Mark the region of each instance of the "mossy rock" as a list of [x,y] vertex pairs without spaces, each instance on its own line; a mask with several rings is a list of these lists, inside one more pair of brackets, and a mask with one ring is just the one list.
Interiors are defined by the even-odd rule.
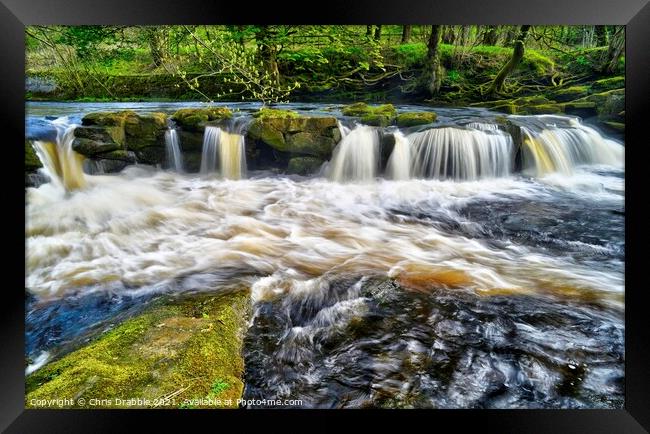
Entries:
[[365,103],[361,102],[346,106],[341,109],[343,115],[348,116],[359,117],[361,122],[368,125],[379,126],[386,126],[391,124],[395,119],[397,115],[396,110],[392,104],[386,104],[378,106],[371,106]]
[[603,122],[603,124],[607,126],[609,128],[617,132],[624,132],[625,130],[625,124],[621,122],[607,121],[609,122]]
[[562,104],[550,103],[545,104],[541,104],[529,106],[524,107],[520,109],[520,112],[526,114],[555,114],[564,113],[564,107]]
[[493,110],[509,114],[517,114],[517,106],[513,103],[502,103],[504,104],[500,104],[489,107]]
[[281,119],[298,118],[301,116],[296,112],[291,110],[275,109],[267,108],[265,107],[254,113],[253,117],[261,119],[269,119],[267,118]]
[[124,127],[127,118],[132,117],[137,117],[138,115],[134,111],[126,110],[128,111],[110,112],[95,112],[85,115],[82,120],[82,126],[107,126]]
[[141,148],[155,146],[163,147],[164,143],[164,135],[167,128],[167,116],[161,113],[154,113],[146,115],[141,115],[134,117],[130,117],[126,119],[124,128],[127,148],[138,152]]
[[[244,333],[250,312],[249,291],[240,291],[226,295],[207,295],[193,296],[178,302],[168,298],[155,304],[143,313],[126,321],[95,339],[91,343],[44,366],[26,378],[26,408],[38,408],[35,400],[54,399],[67,399],[75,401],[66,408],[117,408],[130,407],[123,402],[135,398],[150,400],[150,404],[138,405],[134,407],[152,407],[156,399],[166,396],[175,397],[161,403],[159,407],[176,408],[195,407],[181,404],[186,400],[210,398],[214,401],[219,400],[214,407],[237,407],[236,400],[242,396],[244,365],[241,353]],[[92,406],[92,398],[111,399],[110,403]]]
[[91,140],[91,139],[76,137],[73,142],[72,147],[74,151],[85,156],[96,156],[96,155],[119,150],[120,146],[113,142],[106,142]]
[[329,156],[337,143],[332,137],[328,137],[316,134],[308,131],[291,134],[285,135],[285,140],[287,144],[289,152],[301,154],[321,156]]
[[289,160],[287,172],[291,174],[306,175],[317,173],[324,161],[315,157],[294,157]]
[[251,123],[248,129],[248,134],[252,139],[260,140],[275,149],[282,151],[287,151],[288,148],[283,135],[282,132],[277,129],[271,124],[262,119],[257,119]]
[[407,127],[420,125],[427,124],[431,123],[435,121],[437,117],[436,113],[432,112],[407,112],[399,114],[396,118],[396,124],[400,127]]
[[597,80],[592,84],[593,91],[600,92],[617,89],[625,87],[625,76],[615,76],[613,77]]
[[341,110],[342,114],[346,116],[354,116],[356,117],[363,116],[371,112],[371,107],[367,104],[362,102],[358,102],[344,107]]
[[623,119],[623,113],[625,109],[625,89],[615,89],[613,90],[592,94],[586,97],[574,101],[571,103],[587,102],[591,102],[595,104],[599,119],[604,120],[611,120],[618,121]]
[[579,116],[583,118],[588,118],[597,115],[597,107],[595,102],[589,101],[573,101],[564,104],[565,113],[567,114]]
[[116,144],[119,147],[125,143],[125,134],[124,125],[120,126],[85,126],[77,127],[74,131],[75,138],[87,139],[93,141]]
[[553,95],[556,101],[564,102],[569,101],[583,97],[589,94],[591,88],[586,85],[576,85],[578,86],[573,86],[563,89],[556,91]]
[[42,167],[42,164],[37,156],[32,144],[29,140],[25,139],[25,172],[34,172],[38,169]]
[[309,155],[321,158],[328,158],[341,137],[336,118],[332,117],[308,117],[302,116],[298,117],[288,116],[284,117],[264,116],[259,116],[249,125],[247,133],[250,140],[260,141],[278,151],[296,154]]
[[390,125],[393,121],[395,117],[391,117],[381,114],[371,113],[360,117],[360,120],[363,124],[373,126],[380,126],[384,127]]
[[180,109],[173,114],[172,119],[183,129],[194,131],[203,131],[206,123],[213,121],[219,121],[232,118],[232,111],[225,107],[210,107],[208,108],[186,108]]

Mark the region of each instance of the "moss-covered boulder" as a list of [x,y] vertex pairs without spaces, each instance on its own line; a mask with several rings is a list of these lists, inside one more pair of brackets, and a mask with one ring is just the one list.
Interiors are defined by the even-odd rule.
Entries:
[[[130,162],[134,155],[139,162],[147,164],[160,164],[165,159],[164,148],[164,135],[167,128],[167,115],[162,113],[139,114],[132,111],[121,111],[119,112],[97,112],[87,114],[82,120],[82,125],[74,130],[75,138],[73,144],[73,149],[81,154],[96,160],[101,159],[109,153],[117,151],[129,151],[134,154],[113,154],[114,155],[129,155],[123,161]],[[115,160],[119,158],[112,157],[107,159]]]
[[387,126],[393,123],[397,115],[395,107],[391,104],[386,104],[378,106],[371,106],[363,102],[359,102],[343,107],[341,111],[346,116],[358,117],[363,124],[375,126]]
[[120,150],[122,146],[114,142],[95,141],[90,139],[77,137],[73,142],[73,150],[85,156],[96,156],[99,154]]
[[287,172],[291,174],[306,175],[314,174],[318,172],[320,168],[323,163],[323,160],[315,157],[294,157],[289,160]]
[[585,104],[589,103],[594,104],[599,120],[604,121],[615,121],[619,122],[624,120],[625,100],[625,89],[616,89],[608,91],[595,93],[583,98],[571,102],[571,104]]
[[625,76],[615,76],[607,78],[594,81],[592,87],[593,91],[597,93],[611,90],[620,89],[625,87]]
[[172,116],[172,120],[181,128],[188,131],[193,131],[202,132],[210,122],[216,122],[232,118],[232,111],[226,107],[208,107],[206,108],[185,108],[177,110]]
[[[237,407],[237,399],[242,396],[244,366],[241,353],[244,333],[250,312],[249,291],[240,291],[226,295],[209,295],[193,296],[180,301],[166,299],[157,303],[143,313],[126,321],[100,336],[89,344],[46,365],[26,378],[26,408],[38,408],[40,400],[67,399],[73,401],[69,408],[114,408],[155,407],[178,408],[210,407],[217,408]],[[104,399],[94,406],[90,399]]]
[[307,155],[325,159],[329,158],[333,149],[341,138],[336,117],[322,117],[302,116],[282,110],[272,110],[266,109],[257,113],[248,128],[247,135],[249,140],[261,143],[277,151],[291,154],[296,156]]
[[407,127],[420,125],[427,124],[431,123],[435,121],[437,117],[436,113],[432,112],[405,112],[398,114],[395,121],[398,127]]
[[553,97],[555,101],[564,102],[574,100],[588,95],[591,89],[588,85],[576,85],[565,88],[559,90],[553,93]]
[[38,169],[42,167],[42,165],[33,147],[33,146],[29,140],[25,139],[25,172],[34,172]]

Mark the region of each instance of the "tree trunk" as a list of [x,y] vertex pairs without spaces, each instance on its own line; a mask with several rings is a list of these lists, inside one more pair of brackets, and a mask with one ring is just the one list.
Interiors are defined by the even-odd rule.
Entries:
[[491,46],[496,45],[497,39],[498,39],[497,26],[487,26],[487,28],[484,33],[483,38],[482,44],[485,45]]
[[608,41],[607,40],[607,31],[606,26],[598,25],[599,26],[595,26],[595,32],[596,36],[597,44],[598,47],[607,46]]
[[470,31],[470,26],[465,25],[461,27],[460,37],[460,41],[459,45],[462,46],[466,46],[468,43]]
[[444,26],[444,31],[442,32],[443,36],[442,37],[442,41],[443,43],[453,45],[455,40],[455,34],[454,36],[453,26],[447,25],[448,26]]
[[280,76],[277,61],[277,47],[273,40],[273,34],[269,27],[270,26],[261,26],[260,30],[256,35],[259,55],[264,65],[265,72],[268,74],[273,82],[279,83]]
[[156,28],[147,28],[147,39],[152,59],[152,62],[155,67],[159,67],[163,64],[166,57],[165,48],[165,39],[164,30]]
[[505,35],[504,42],[504,46],[508,47],[513,45],[515,39],[517,34],[517,26],[508,26],[508,29]]
[[382,25],[377,25],[375,29],[374,38],[376,41],[380,41],[381,37],[381,35]]
[[499,72],[492,83],[489,90],[489,94],[494,95],[497,93],[502,91],[505,80],[517,67],[523,58],[525,50],[524,42],[531,25],[522,25],[518,36],[515,42],[512,55],[510,59]]
[[439,90],[442,82],[439,54],[439,46],[441,38],[442,29],[440,25],[432,25],[431,30],[431,34],[427,44],[428,50],[426,66],[424,72],[424,84],[427,91],[431,96],[435,95]]
[[610,42],[606,56],[601,65],[601,73],[607,74],[609,75],[614,74],[617,68],[619,59],[623,53],[625,45],[625,30],[624,26],[616,26],[615,32],[610,39]]
[[412,26],[410,25],[404,25],[402,28],[402,32],[401,43],[404,44],[409,43],[411,36],[411,32]]

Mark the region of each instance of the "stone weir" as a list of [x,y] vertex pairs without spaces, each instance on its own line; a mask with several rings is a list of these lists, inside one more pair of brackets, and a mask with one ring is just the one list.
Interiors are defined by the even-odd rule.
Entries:
[[290,111],[265,109],[248,116],[235,117],[230,109],[223,107],[209,108],[184,108],[169,116],[163,113],[138,114],[132,111],[90,113],[82,119],[82,125],[76,128],[73,149],[92,161],[99,162],[106,172],[116,172],[130,164],[136,163],[167,167],[168,163],[165,151],[165,132],[170,128],[176,128],[183,156],[185,171],[198,172],[200,168],[205,128],[211,126],[218,127],[226,131],[244,135],[246,146],[246,164],[249,169],[274,169],[282,172],[306,174],[315,171],[322,163],[330,158],[333,150],[342,137],[335,117],[302,116]]

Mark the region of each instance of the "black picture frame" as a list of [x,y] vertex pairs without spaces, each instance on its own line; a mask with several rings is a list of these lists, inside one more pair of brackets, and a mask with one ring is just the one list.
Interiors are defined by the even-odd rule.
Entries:
[[[280,418],[297,430],[340,426],[342,417],[371,415],[369,422],[415,430],[414,419],[431,427],[451,426],[454,430],[473,427],[491,432],[580,433],[648,432],[650,428],[649,353],[650,330],[646,306],[645,263],[644,250],[647,232],[643,209],[645,193],[642,183],[648,160],[642,156],[648,145],[646,132],[648,121],[647,99],[650,94],[650,5],[647,0],[541,0],[526,2],[519,0],[458,0],[451,2],[403,0],[331,0],[321,3],[301,2],[232,2],[200,0],[0,0],[0,39],[2,58],[0,62],[1,118],[3,122],[4,230],[6,245],[3,263],[5,272],[1,321],[0,374],[2,378],[0,393],[0,429],[13,433],[52,432],[115,432],[136,430],[134,423],[148,431],[160,431],[153,426],[171,427],[176,423],[198,422],[214,430],[225,430],[232,423],[240,424],[254,420],[272,428],[270,418]],[[24,409],[24,289],[24,236],[19,229],[24,223],[24,172],[17,162],[25,160],[18,144],[24,135],[24,77],[25,61],[24,26],[32,24],[249,24],[261,22],[295,24],[358,24],[371,22],[378,24],[609,24],[626,25],[626,143],[625,205],[626,209],[625,374],[625,410],[551,410],[313,411],[307,410],[293,411],[289,419],[285,411],[273,411],[29,410]]]

